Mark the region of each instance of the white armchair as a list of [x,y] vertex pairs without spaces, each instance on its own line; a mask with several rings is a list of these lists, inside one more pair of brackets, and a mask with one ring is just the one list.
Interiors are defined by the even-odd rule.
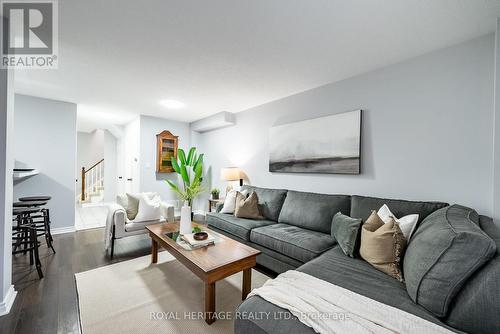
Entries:
[[105,250],[110,252],[111,259],[114,256],[114,244],[116,239],[120,239],[125,237],[147,233],[146,226],[163,222],[174,222],[174,205],[165,202],[161,202],[161,219],[155,220],[136,222],[127,218],[126,209],[117,203],[113,203],[108,206],[108,214],[106,223],[105,240]]

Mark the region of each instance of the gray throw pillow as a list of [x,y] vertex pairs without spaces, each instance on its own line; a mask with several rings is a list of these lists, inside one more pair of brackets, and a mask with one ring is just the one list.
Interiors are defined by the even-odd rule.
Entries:
[[453,205],[436,211],[428,216],[420,225],[409,242],[404,259],[404,272],[407,291],[412,300],[434,314],[438,317],[446,317],[451,302],[464,283],[478,269],[495,255],[496,249],[495,243],[488,235],[484,233],[478,225],[478,216],[475,210],[458,205]]
[[354,219],[339,212],[334,215],[331,226],[331,235],[337,242],[345,254],[350,257],[355,257],[355,253],[357,250],[359,231],[362,221],[361,219]]

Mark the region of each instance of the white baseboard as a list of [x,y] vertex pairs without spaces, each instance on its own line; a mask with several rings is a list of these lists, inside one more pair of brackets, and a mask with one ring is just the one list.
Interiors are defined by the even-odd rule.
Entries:
[[13,285],[11,285],[4,300],[0,302],[0,316],[2,316],[8,314],[15,300],[17,293],[15,290]]
[[71,227],[52,228],[51,229],[51,234],[53,235],[67,233],[71,233],[76,231],[75,227],[73,226],[69,226]]

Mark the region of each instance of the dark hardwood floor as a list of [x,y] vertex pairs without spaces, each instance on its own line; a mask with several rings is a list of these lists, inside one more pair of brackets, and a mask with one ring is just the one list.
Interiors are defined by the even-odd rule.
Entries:
[[[53,254],[43,242],[40,248],[40,254],[44,276],[43,280],[39,280],[35,267],[29,265],[29,256],[20,254],[13,256],[13,283],[18,294],[10,313],[0,318],[0,334],[57,334],[80,333],[78,310],[78,302],[74,274],[118,262],[150,254],[151,250],[151,241],[147,234],[129,237],[115,241],[115,254],[112,261],[103,249],[104,240],[104,228],[99,228],[54,236],[54,247],[57,253]],[[277,275],[259,266],[257,270],[271,277]]]
[[104,228],[73,232],[54,236],[54,246],[57,253],[53,255],[44,242],[40,248],[42,268],[45,277],[40,280],[34,267],[29,265],[29,256],[21,254],[13,256],[13,283],[18,294],[10,313],[0,318],[0,334],[18,333],[55,334],[80,333],[77,297],[74,274],[118,262],[150,254],[150,240],[148,235],[134,236],[115,241],[115,255],[112,261],[103,251],[103,242]]

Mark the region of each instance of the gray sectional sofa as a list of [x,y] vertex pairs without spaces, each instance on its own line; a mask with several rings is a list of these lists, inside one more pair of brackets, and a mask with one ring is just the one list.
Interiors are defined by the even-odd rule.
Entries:
[[[207,214],[207,222],[210,228],[262,251],[257,259],[257,263],[277,273],[293,269],[306,273],[391,306],[398,308],[457,332],[482,333],[500,333],[500,258],[497,251],[500,247],[500,231],[489,217],[479,215],[472,209],[440,202],[419,202],[358,196],[317,194],[278,189],[268,189],[245,185],[243,189],[256,192],[264,219],[260,220],[241,219],[228,214],[215,212]],[[416,213],[420,214],[418,226],[409,243],[403,265],[406,283],[402,283],[376,269],[360,258],[350,258],[345,255],[330,234],[332,218],[339,211],[352,217],[366,219],[372,211],[379,208],[386,203],[397,217]],[[238,312],[269,312],[273,314],[289,314],[280,318],[257,318],[235,319],[235,333],[241,334],[252,333],[313,333],[312,329],[304,325],[287,311],[257,296],[251,296],[239,306]],[[439,277],[449,275],[449,281],[442,281]],[[461,271],[462,263],[469,264]]]

